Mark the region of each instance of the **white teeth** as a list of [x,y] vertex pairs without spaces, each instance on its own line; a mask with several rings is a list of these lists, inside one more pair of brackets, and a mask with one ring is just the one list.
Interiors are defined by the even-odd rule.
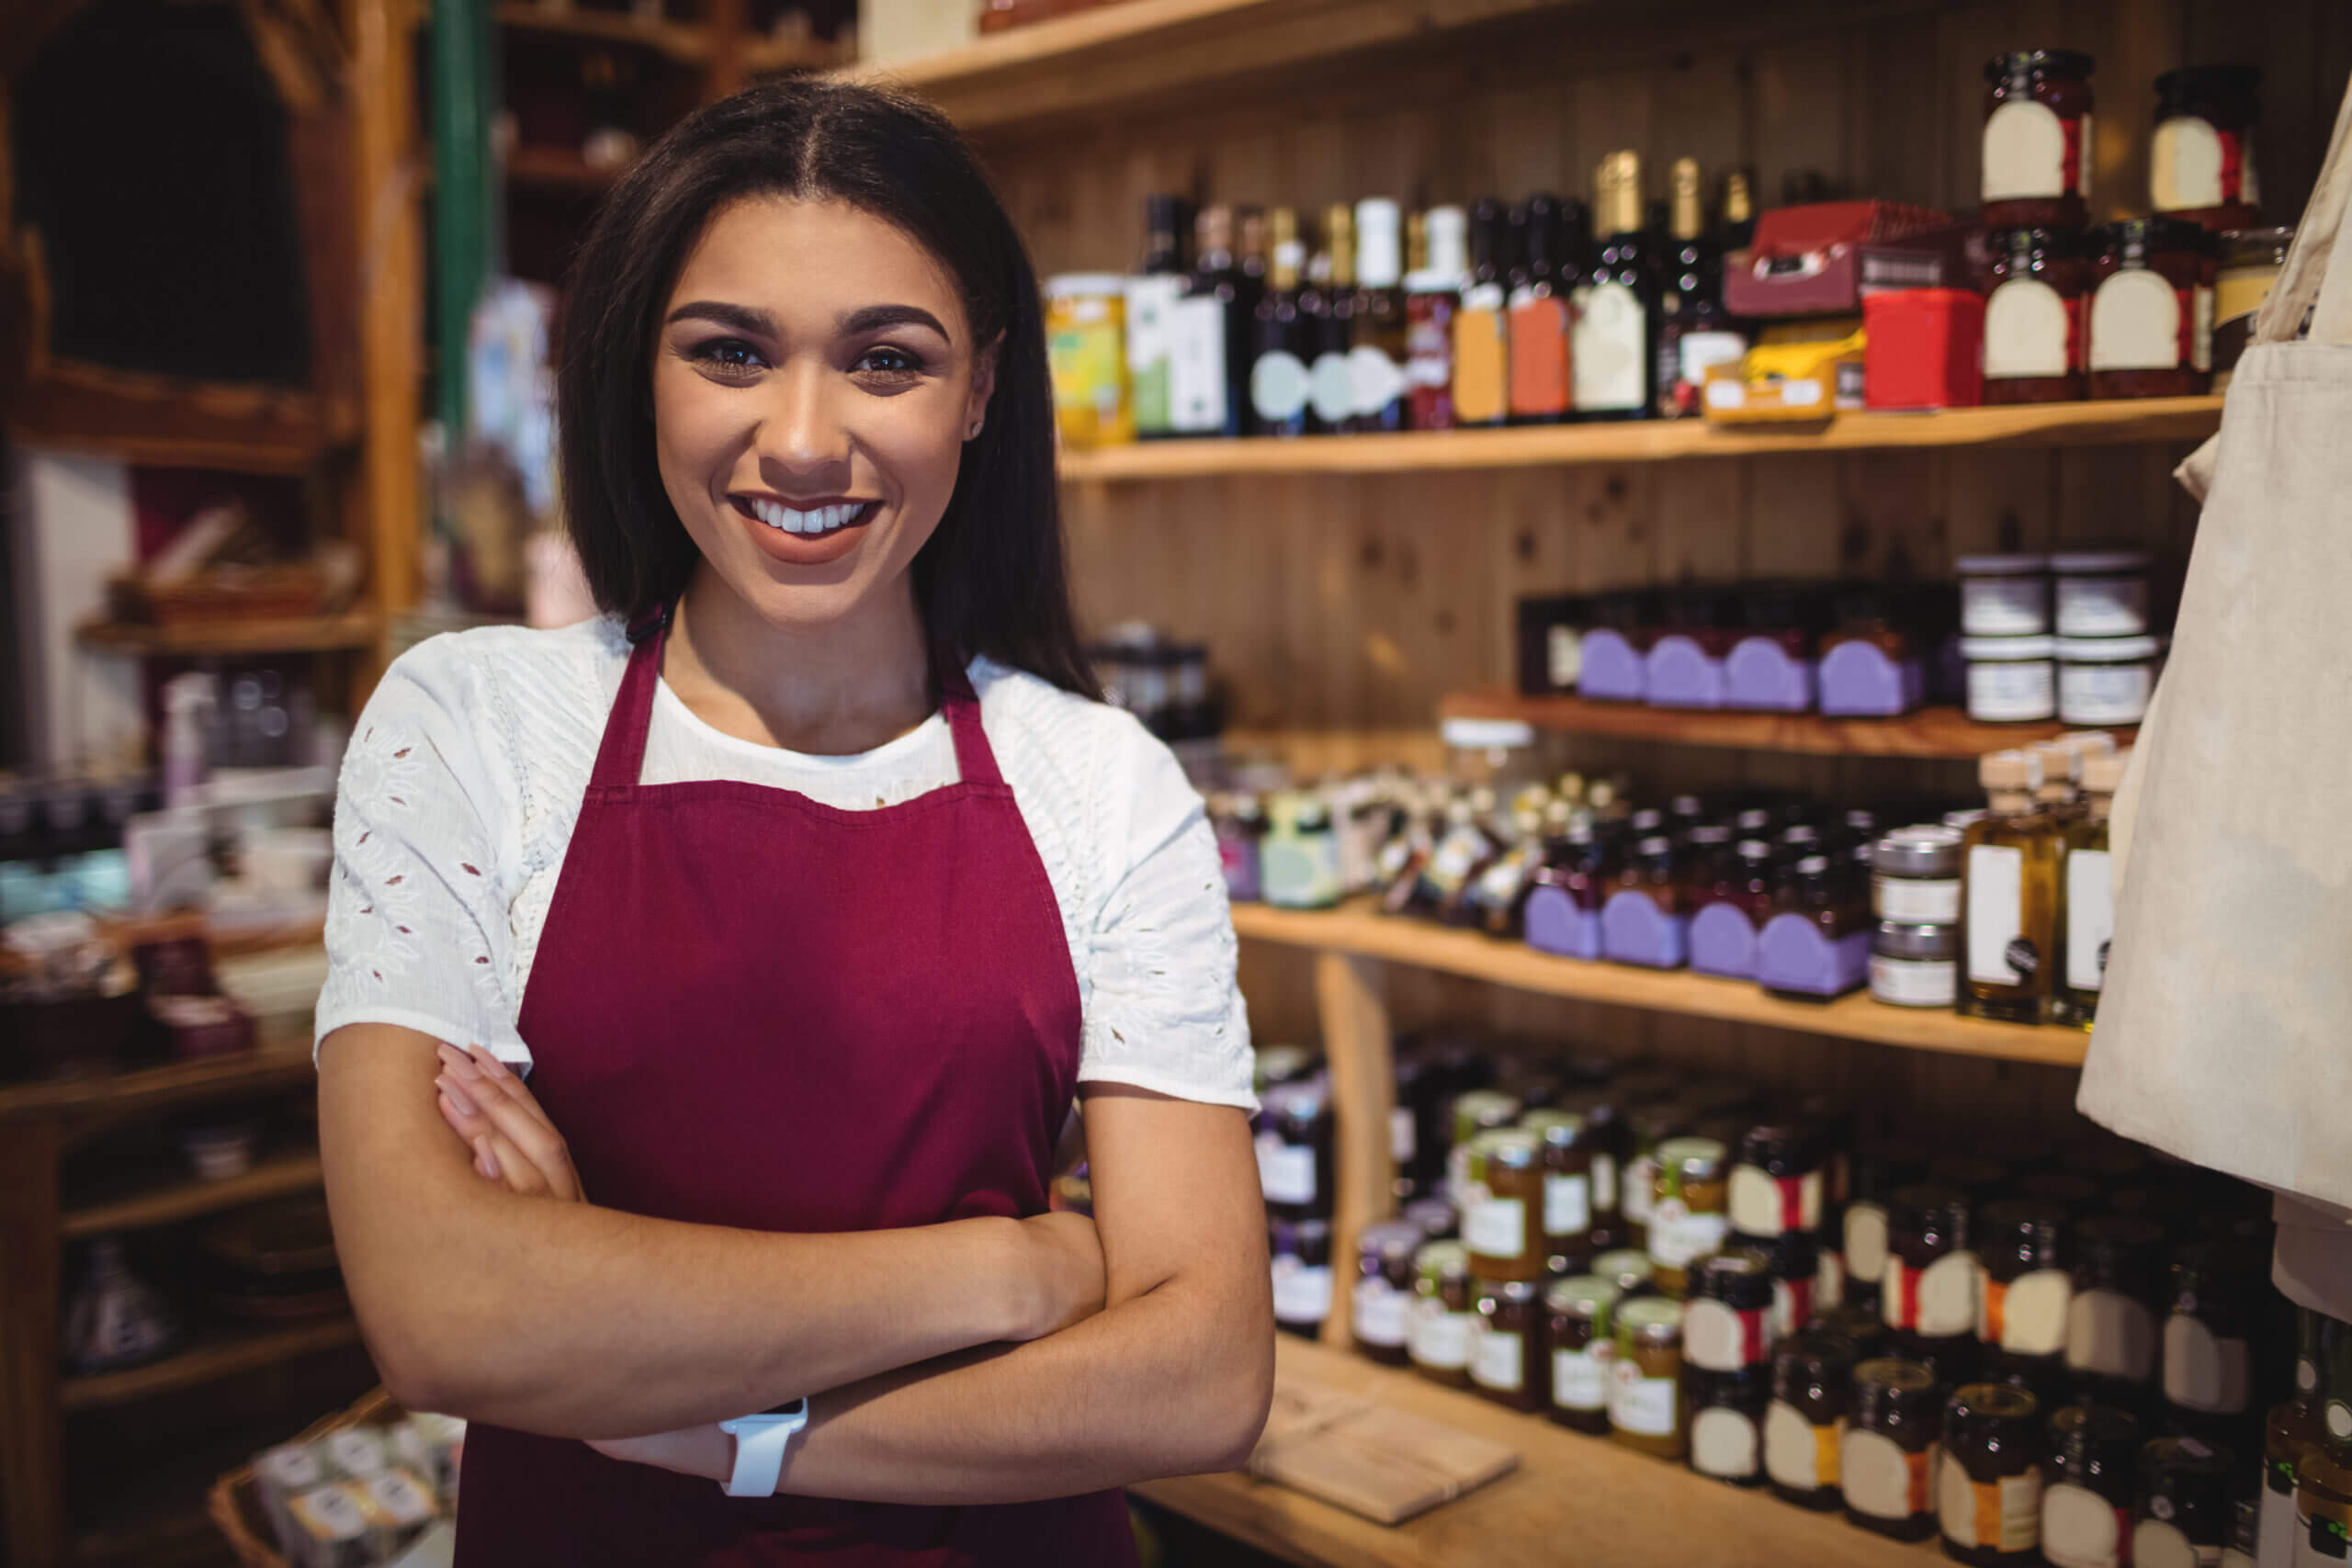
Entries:
[[840,504],[804,511],[797,510],[769,501],[754,499],[748,502],[754,514],[767,525],[796,534],[823,534],[846,525],[858,518],[865,508],[861,504]]

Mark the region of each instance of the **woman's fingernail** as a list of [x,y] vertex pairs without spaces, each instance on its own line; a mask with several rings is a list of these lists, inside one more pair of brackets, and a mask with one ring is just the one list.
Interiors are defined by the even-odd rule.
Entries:
[[474,1118],[481,1113],[474,1100],[454,1078],[445,1075],[436,1081],[440,1089],[462,1115]]
[[509,1069],[487,1048],[477,1045],[471,1048],[474,1059],[483,1072],[492,1077],[503,1077],[511,1076]]
[[498,1179],[500,1175],[499,1165],[487,1135],[475,1139],[474,1145],[477,1156],[476,1168],[481,1174],[489,1179]]
[[482,1076],[479,1067],[472,1059],[463,1052],[444,1044],[440,1049],[440,1054],[448,1072],[467,1080],[477,1080]]

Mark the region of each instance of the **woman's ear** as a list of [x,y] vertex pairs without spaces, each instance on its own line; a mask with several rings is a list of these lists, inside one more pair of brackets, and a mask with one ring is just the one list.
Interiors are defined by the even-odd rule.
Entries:
[[963,423],[963,437],[967,441],[977,437],[985,424],[989,404],[996,383],[997,367],[1004,339],[1001,332],[997,338],[976,352]]

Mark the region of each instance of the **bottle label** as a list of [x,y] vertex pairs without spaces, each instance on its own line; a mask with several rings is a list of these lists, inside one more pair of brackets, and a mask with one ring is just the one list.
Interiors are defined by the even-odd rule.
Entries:
[[1892,1260],[1888,1248],[1887,1214],[1882,1205],[1867,1201],[1859,1201],[1848,1206],[1843,1229],[1843,1255],[1845,1278],[1865,1284],[1882,1281]]
[[2221,1549],[2218,1542],[2206,1548],[2190,1541],[2179,1526],[2163,1519],[2146,1518],[2140,1520],[2132,1530],[2131,1554],[2134,1568],[2218,1568]]
[[1643,404],[1647,325],[1646,316],[1637,294],[1626,284],[1612,281],[1595,284],[1584,295],[1582,310],[1575,323],[1571,358],[1575,408],[1579,412],[1610,412],[1639,408]]
[[2114,1291],[2092,1290],[2076,1293],[2070,1303],[2065,1348],[2066,1364],[2076,1372],[2089,1372],[2135,1382],[2146,1382],[2152,1375],[2158,1337],[2152,1313],[2143,1303]]
[[1964,1549],[1989,1547],[2002,1553],[2022,1552],[2032,1549],[2040,1537],[2041,1477],[2038,1469],[1989,1483],[1973,1482],[1958,1458],[1946,1451],[1939,1459],[1938,1509],[1939,1529],[1947,1540]]
[[1358,1280],[1352,1294],[1351,1333],[1357,1342],[1385,1348],[1401,1347],[1407,1343],[1409,1332],[1408,1313],[1412,1299],[1382,1278],[1365,1278]]
[[1965,873],[1967,976],[1973,983],[2009,986],[2030,984],[2039,965],[2039,954],[2024,930],[2024,852],[2018,847],[1981,844],[1971,847]]
[[2065,860],[2067,889],[2067,942],[2066,984],[2075,990],[2094,992],[2102,989],[2114,921],[2109,852],[2076,849]]
[[1253,408],[1261,419],[1269,423],[1283,423],[1296,418],[1306,407],[1312,385],[1306,367],[1294,355],[1282,349],[1261,355],[1251,369],[1250,392]]
[[1839,1450],[1841,1483],[1846,1502],[1857,1511],[1883,1519],[1904,1520],[1929,1511],[1929,1451],[1909,1452],[1883,1434],[1849,1427]]
[[1310,370],[1310,402],[1317,418],[1335,428],[1351,418],[1356,407],[1354,374],[1350,355],[1343,350],[1318,355]]
[[1612,1427],[1639,1436],[1668,1437],[1678,1430],[1678,1379],[1647,1377],[1634,1357],[1613,1358],[1611,1372],[1610,1418]]
[[1270,836],[1262,844],[1261,853],[1261,896],[1268,904],[1287,908],[1321,908],[1338,902],[1343,891],[1340,870],[1340,853],[1336,834],[1328,832]]
[[1552,1356],[1552,1396],[1554,1404],[1561,1409],[1587,1413],[1605,1410],[1608,1401],[1610,1367],[1614,1352],[1609,1341],[1600,1339],[1582,1350],[1558,1349]]
[[1780,1485],[1805,1493],[1838,1484],[1838,1449],[1845,1423],[1813,1426],[1793,1404],[1775,1399],[1766,1411],[1764,1437],[1764,1461],[1768,1475]]
[[1433,1370],[1453,1371],[1467,1368],[1473,1323],[1478,1321],[1475,1314],[1449,1312],[1441,1300],[1427,1297],[1416,1304],[1409,1335],[1409,1352],[1412,1361]]
[[1501,1392],[1519,1392],[1524,1384],[1524,1344],[1521,1335],[1495,1330],[1481,1317],[1474,1329],[1471,1371],[1473,1381],[1483,1387]]
[[1497,298],[1487,300],[1488,288],[1482,288],[1464,295],[1462,309],[1454,319],[1453,395],[1455,419],[1462,424],[1490,424],[1502,423],[1508,412],[1508,354],[1498,288],[1490,290]]
[[2151,152],[2151,208],[2158,213],[2211,209],[2240,202],[2254,203],[2250,145],[2239,132],[2221,130],[2200,117],[2178,116],[2162,121],[2155,130]]
[[1138,434],[1168,434],[1173,427],[1170,394],[1171,314],[1188,281],[1180,274],[1153,274],[1129,278],[1126,283],[1125,350],[1135,422]]
[[1765,1361],[1769,1349],[1768,1309],[1736,1310],[1722,1301],[1705,1298],[1689,1299],[1684,1309],[1684,1351],[1687,1362],[1706,1371],[1736,1372]]
[[1168,392],[1170,426],[1174,434],[1216,434],[1227,428],[1230,412],[1227,377],[1227,306],[1211,295],[1177,299],[1169,310]]
[[1652,1259],[1663,1268],[1685,1269],[1697,1258],[1720,1249],[1728,1232],[1728,1217],[1721,1213],[1692,1213],[1681,1198],[1666,1198],[1657,1202],[1648,1225],[1648,1249]]
[[1379,418],[1406,393],[1408,383],[1407,369],[1380,348],[1367,344],[1353,348],[1349,356],[1354,413],[1372,420]]
[[1520,417],[1545,417],[1564,413],[1569,406],[1569,321],[1566,301],[1555,295],[1515,294],[1509,311],[1510,412]]
[[1544,1179],[1544,1233],[1547,1236],[1576,1237],[1587,1235],[1591,1227],[1590,1181],[1583,1173],[1547,1173]]
[[1821,1224],[1822,1177],[1819,1171],[1804,1172],[1775,1178],[1755,1165],[1735,1165],[1726,1191],[1731,1228],[1747,1235],[1769,1237],[1789,1233],[1816,1231]]
[[2275,1484],[2266,1485],[2260,1501],[2256,1539],[2259,1568],[2293,1568],[2297,1522],[2294,1493],[2290,1470],[2289,1483],[2282,1493]]
[[1969,1251],[1954,1251],[1932,1261],[1926,1269],[1909,1277],[1917,1280],[1915,1328],[1922,1337],[1938,1337],[1973,1334],[1977,1325],[1978,1258]]
[[1950,1008],[1955,1004],[1957,993],[1957,966],[1952,961],[1901,959],[1872,955],[1870,961],[1870,988],[1872,996],[1881,1002],[1901,1006]]
[[1701,413],[1708,370],[1714,366],[1736,364],[1747,353],[1749,345],[1744,334],[1730,331],[1712,330],[1683,333],[1675,342],[1671,385],[1661,390],[1661,402],[1669,401],[1675,417],[1695,417]]
[[1304,1325],[1319,1325],[1329,1316],[1332,1303],[1333,1279],[1329,1267],[1307,1265],[1295,1257],[1283,1256],[1272,1259],[1272,1277],[1274,1314],[1279,1322]]
[[1697,1412],[1690,1424],[1690,1465],[1695,1472],[1713,1478],[1741,1480],[1758,1475],[1760,1461],[1760,1438],[1754,1419],[1737,1409],[1713,1407]]
[[2090,370],[2173,369],[2191,364],[2194,352],[2196,305],[2194,288],[2177,288],[2162,275],[2147,268],[2128,268],[2113,273],[2098,285],[2091,303],[2088,361]]
[[2092,156],[2092,118],[2087,114],[2076,118],[2064,118],[2045,104],[2018,96],[1996,107],[1984,121],[1982,142],[1983,158],[1982,199],[1987,201],[2046,198],[2087,194],[2087,171]]
[[1526,1253],[1526,1204],[1521,1199],[1487,1197],[1469,1206],[1462,1229],[1462,1239],[1468,1250],[1484,1258],[1520,1260]]
[[1452,382],[1453,367],[1453,328],[1455,308],[1450,296],[1418,297],[1408,307],[1407,380],[1411,387],[1425,389],[1445,388]]
[[2072,1292],[2071,1275],[2064,1269],[2046,1269],[2028,1271],[2007,1284],[1986,1279],[1982,1283],[1977,1332],[1979,1340],[2017,1355],[2036,1357],[2054,1354],[2064,1348]]
[[1984,326],[1984,375],[1987,379],[2064,376],[2082,367],[2079,337],[2081,301],[2067,301],[2056,289],[2039,278],[2023,277],[2006,280],[1994,289],[1986,302]]
[[2221,1337],[2193,1316],[2175,1312],[2165,1325],[2162,1359],[2164,1390],[2168,1403],[2179,1407],[2209,1414],[2238,1415],[2245,1410],[2250,1401],[2250,1348],[2246,1339]]
[[1903,923],[1945,925],[1957,923],[1961,917],[1961,884],[1958,878],[1920,879],[1881,875],[1874,879],[1877,911],[1882,919]]
[[2120,1508],[2088,1488],[2063,1482],[2052,1484],[2043,1492],[2041,1522],[2041,1551],[2052,1568],[2121,1568],[2123,1549],[2128,1540],[2132,1523],[2130,1509]]
[[1258,1135],[1256,1144],[1263,1198],[1270,1203],[1295,1206],[1311,1206],[1317,1201],[1317,1175],[1315,1151],[1311,1146],[1286,1144],[1272,1132]]

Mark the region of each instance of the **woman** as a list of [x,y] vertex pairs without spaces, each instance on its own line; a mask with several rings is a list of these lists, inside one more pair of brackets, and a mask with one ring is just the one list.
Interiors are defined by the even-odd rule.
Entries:
[[[1133,1556],[1119,1485],[1240,1461],[1270,1400],[1272,1335],[1246,1027],[1213,839],[1171,756],[1127,716],[1097,702],[1075,642],[1060,553],[1043,337],[1032,267],[971,155],[933,110],[875,89],[802,81],[764,86],[700,111],[650,151],[608,198],[574,264],[557,385],[568,514],[605,618],[554,633],[497,628],[432,639],[395,662],[359,722],[342,777],[319,1065],[326,1180],[350,1291],[379,1369],[404,1404],[469,1416],[459,1563],[1124,1563]],[[1052,1149],[1075,1094],[1083,1100],[1095,1218],[1045,1213]]]

